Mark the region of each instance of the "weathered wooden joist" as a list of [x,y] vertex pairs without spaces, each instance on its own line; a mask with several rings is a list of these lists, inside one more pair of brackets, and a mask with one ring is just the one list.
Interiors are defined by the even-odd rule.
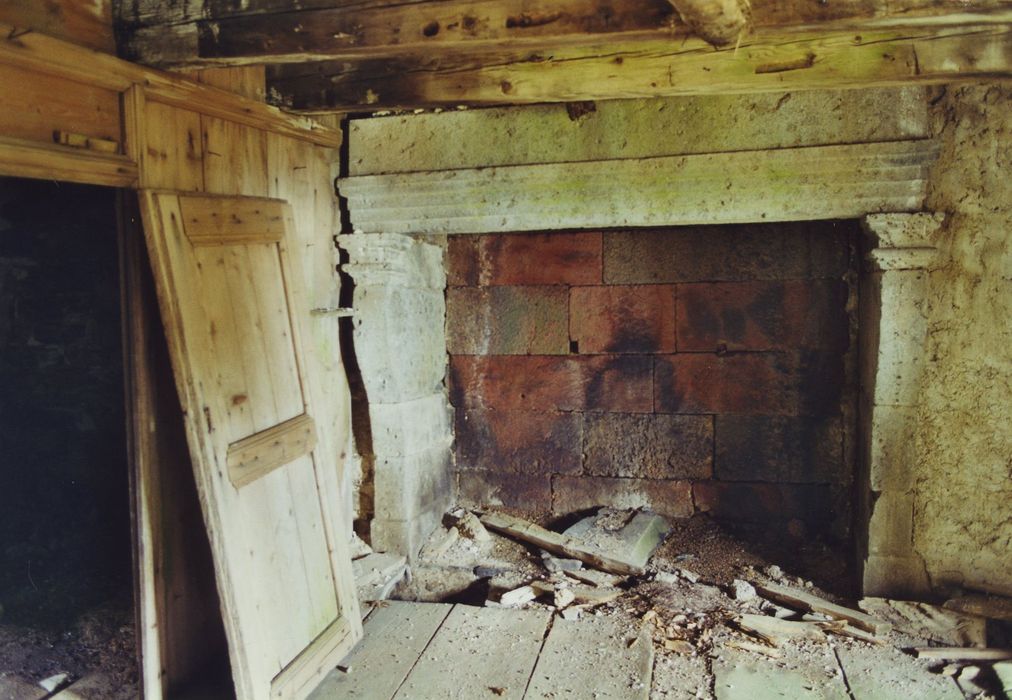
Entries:
[[363,232],[408,233],[472,233],[602,227],[659,226],[850,218],[872,211],[916,211],[922,206],[928,169],[936,154],[936,145],[926,140],[844,146],[833,146],[573,163],[544,164],[344,178],[339,184],[342,195],[348,199],[353,227]]
[[268,67],[268,91],[279,104],[292,109],[310,111],[346,111],[427,106],[484,105],[579,101],[702,94],[774,92],[806,89],[933,84],[1012,75],[1012,26],[1006,17],[1002,23],[989,23],[853,28],[811,28],[804,31],[759,31],[743,39],[740,46],[717,51],[703,40],[616,35],[605,40],[540,48],[517,44],[511,47],[475,48],[462,44],[440,52],[405,51],[395,56],[376,56]]
[[[639,34],[643,37],[680,41],[691,35],[699,35],[715,44],[729,44],[737,40],[740,21],[718,29],[720,18],[707,11],[712,1],[677,0],[678,13],[667,0],[615,0],[604,4],[596,0],[416,0],[398,3],[391,0],[307,0],[294,5],[278,0],[253,0],[242,3],[192,0],[171,3],[150,1],[130,2],[119,2],[118,24],[124,54],[147,65],[194,65],[212,63],[301,62],[311,58],[388,57],[416,51],[439,51],[459,45],[497,49],[522,45],[540,51],[617,35]],[[830,3],[795,1],[753,0],[748,18],[750,28],[801,27],[832,21],[870,29],[875,21],[901,19],[905,23],[930,22],[966,7],[955,2],[926,3],[913,1],[841,0]],[[1007,8],[1010,3],[994,0],[973,4],[976,12]]]

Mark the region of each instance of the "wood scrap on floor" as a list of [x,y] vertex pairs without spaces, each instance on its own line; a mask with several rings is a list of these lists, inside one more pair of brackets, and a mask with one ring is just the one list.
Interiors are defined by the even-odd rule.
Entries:
[[915,601],[901,601],[882,598],[869,597],[861,600],[858,605],[862,610],[888,621],[898,633],[916,638],[934,642],[948,646],[963,646],[986,647],[986,618]]
[[774,602],[808,612],[820,613],[836,619],[841,619],[849,622],[855,627],[877,635],[886,633],[890,630],[890,625],[871,616],[856,610],[832,603],[812,594],[776,584],[760,584],[756,586],[760,594],[764,597]]
[[991,662],[1012,660],[1012,649],[981,648],[943,647],[920,647],[913,650],[917,658],[935,660],[978,662]]
[[968,595],[950,599],[942,605],[946,609],[996,620],[1012,622],[1012,599],[994,595]]
[[[818,642],[827,642],[824,623],[785,620],[762,615],[746,614],[739,617],[735,622],[738,628],[774,646],[780,646],[786,639],[795,638]],[[840,629],[845,623],[836,623]]]

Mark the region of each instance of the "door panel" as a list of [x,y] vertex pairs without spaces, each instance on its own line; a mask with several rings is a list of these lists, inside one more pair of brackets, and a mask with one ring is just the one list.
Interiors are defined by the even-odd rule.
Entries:
[[215,563],[238,698],[303,698],[362,634],[338,508],[337,469],[313,418],[312,386],[302,352],[300,327],[306,312],[286,244],[293,223],[290,208],[281,200],[143,191],[145,229],[177,385],[186,417],[188,439]]

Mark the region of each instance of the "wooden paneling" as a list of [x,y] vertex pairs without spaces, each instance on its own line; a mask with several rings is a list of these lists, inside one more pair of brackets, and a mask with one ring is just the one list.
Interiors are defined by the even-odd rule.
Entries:
[[76,44],[112,54],[116,52],[112,18],[112,0],[5,0],[0,6],[0,22],[16,26],[20,29],[29,29]]
[[0,175],[44,179],[57,179],[65,181],[121,187],[135,187],[138,181],[137,166],[128,157],[113,154],[99,153],[73,147],[0,137]]
[[214,117],[201,116],[203,144],[204,191],[208,193],[262,196],[268,192],[267,149],[266,134],[261,130]]
[[54,132],[61,131],[118,142],[122,139],[119,94],[112,90],[92,86],[50,75],[41,75],[30,70],[0,63],[0,83],[3,87],[3,98],[0,102],[0,134],[9,137],[28,139],[54,143]]
[[264,65],[213,68],[191,71],[186,74],[201,83],[234,93],[238,94],[248,99],[263,102],[265,95],[265,73],[266,69]]
[[6,24],[0,24],[0,34],[7,37],[0,45],[0,64],[23,68],[45,75],[52,75],[79,83],[122,92],[136,85],[143,85],[148,102],[158,102],[285,135],[291,138],[333,147],[340,146],[341,132],[326,128],[311,119],[283,112],[275,107],[247,100],[239,95],[195,82],[180,76],[146,68],[36,33],[20,33],[16,28]]
[[143,142],[137,146],[143,153],[141,176],[142,186],[149,188],[162,188],[180,191],[204,191],[204,154],[200,115],[194,112],[154,102],[147,102],[144,107],[144,114],[139,124],[136,138]]

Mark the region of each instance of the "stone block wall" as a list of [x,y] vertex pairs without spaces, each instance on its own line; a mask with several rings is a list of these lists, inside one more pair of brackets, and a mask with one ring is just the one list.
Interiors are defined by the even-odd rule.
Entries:
[[469,504],[510,506],[534,511],[564,513],[601,504],[650,507],[676,517],[703,511],[731,520],[792,525],[793,531],[824,530],[846,535],[851,512],[854,400],[855,223],[823,223],[695,227],[655,230],[454,236],[449,239],[446,337],[450,358],[450,398],[455,411],[456,467],[461,500]]

